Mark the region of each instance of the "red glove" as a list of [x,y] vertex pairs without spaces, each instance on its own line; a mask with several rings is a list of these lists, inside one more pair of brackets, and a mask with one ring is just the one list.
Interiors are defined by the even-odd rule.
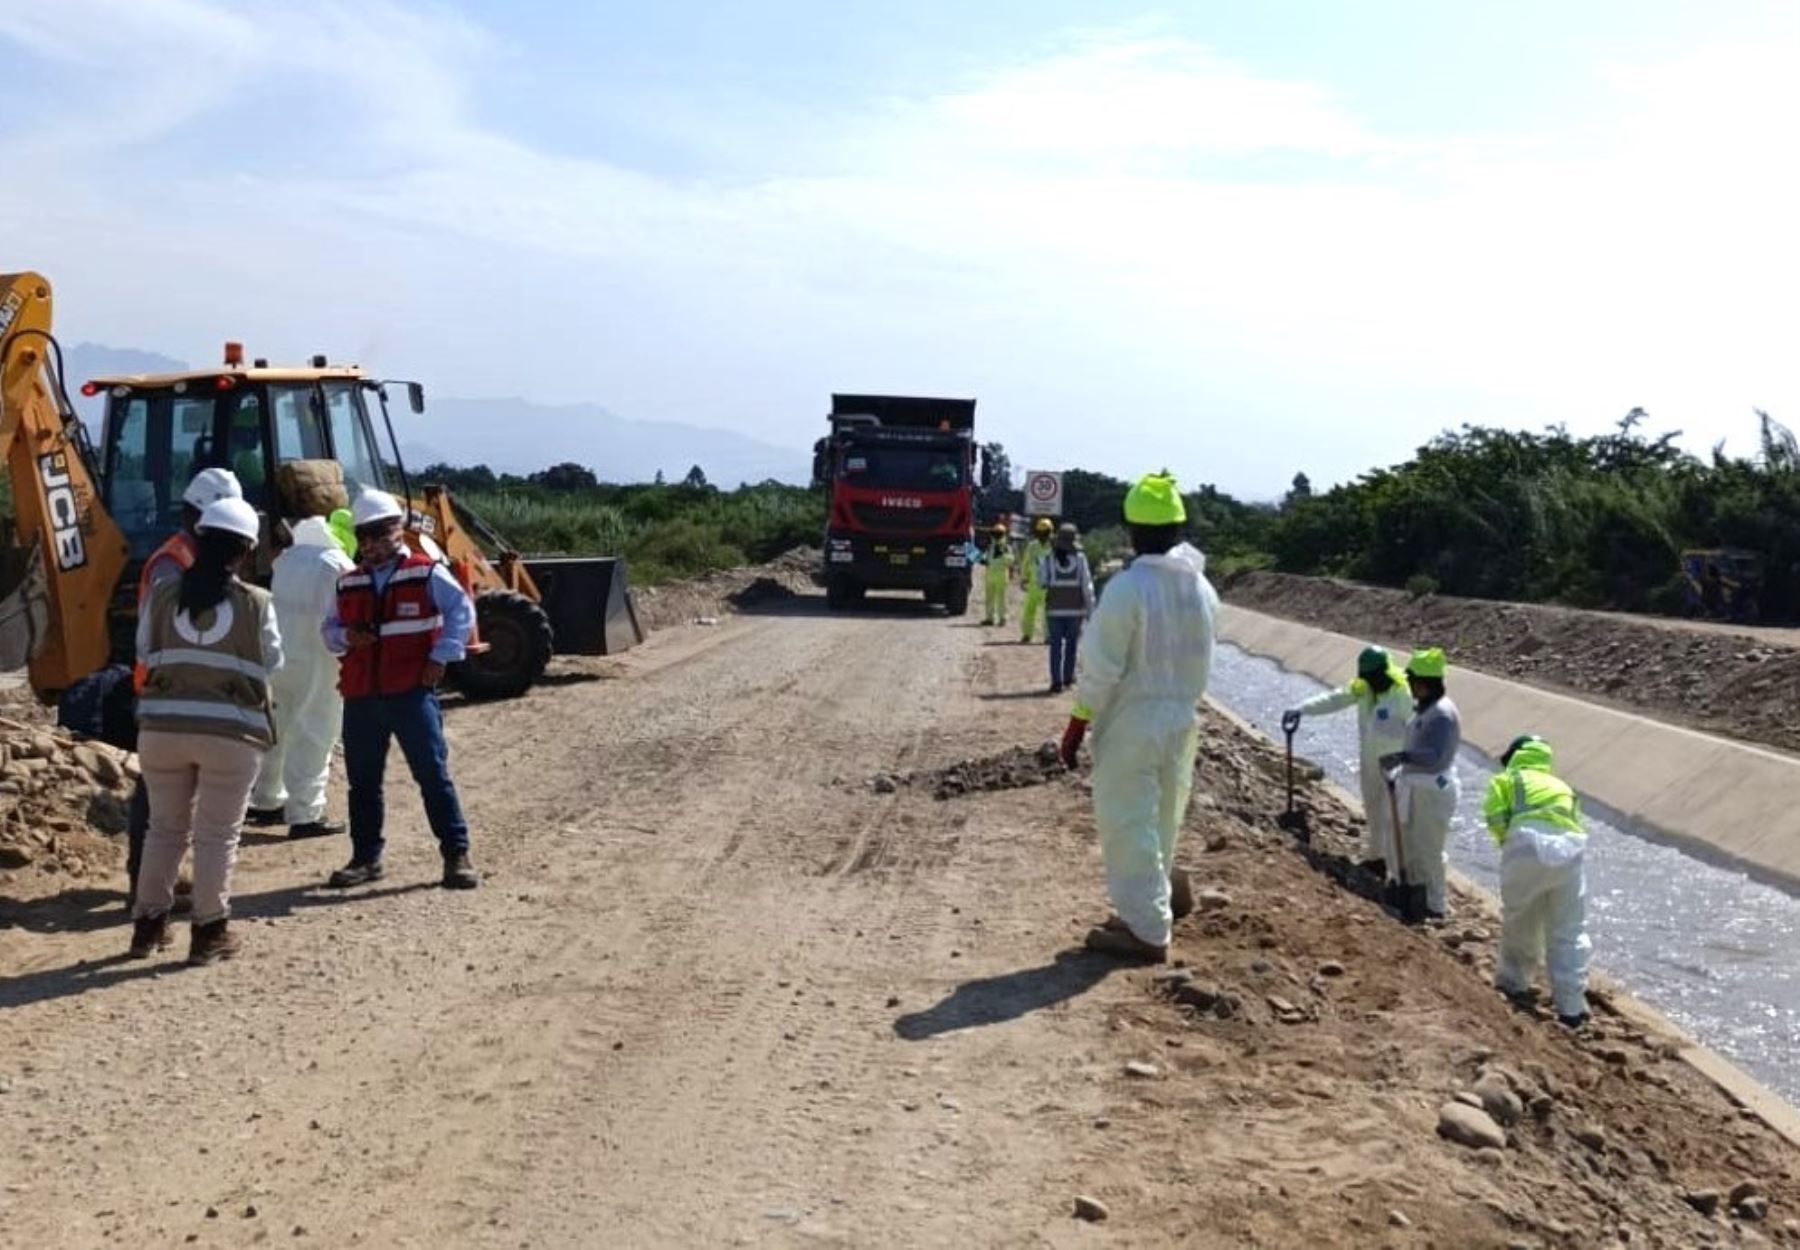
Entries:
[[1075,769],[1081,746],[1089,729],[1089,721],[1080,717],[1071,717],[1062,738],[1058,754],[1060,760],[1066,768]]

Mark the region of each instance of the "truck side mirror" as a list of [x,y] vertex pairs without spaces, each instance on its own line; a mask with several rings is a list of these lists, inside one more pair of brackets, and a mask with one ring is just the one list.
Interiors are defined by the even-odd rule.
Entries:
[[818,487],[827,485],[829,477],[828,448],[826,440],[821,439],[815,442],[813,452],[812,485]]
[[422,384],[418,382],[407,382],[407,389],[409,405],[413,414],[422,414],[425,410],[424,390]]
[[984,447],[980,454],[980,465],[979,476],[980,486],[983,491],[989,490],[993,485],[994,474],[992,461]]

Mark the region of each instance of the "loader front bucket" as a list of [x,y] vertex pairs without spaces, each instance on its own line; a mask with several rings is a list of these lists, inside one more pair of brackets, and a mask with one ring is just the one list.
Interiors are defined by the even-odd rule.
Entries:
[[620,653],[645,640],[629,590],[625,559],[616,557],[553,557],[527,557],[522,562],[541,593],[541,605],[551,621],[556,654],[609,655]]
[[50,605],[48,583],[44,572],[41,546],[34,541],[27,547],[0,547],[0,619],[0,673],[24,668],[35,657],[50,636]]

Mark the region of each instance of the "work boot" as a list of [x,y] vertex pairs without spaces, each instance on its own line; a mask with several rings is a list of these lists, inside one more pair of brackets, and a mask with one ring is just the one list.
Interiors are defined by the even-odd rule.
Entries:
[[1170,906],[1173,919],[1179,920],[1191,914],[1195,906],[1191,880],[1186,870],[1175,868],[1170,873]]
[[1589,1021],[1591,1015],[1585,1011],[1577,1015],[1558,1015],[1558,1023],[1571,1030],[1578,1030]]
[[249,826],[262,827],[276,826],[285,823],[285,813],[283,808],[257,808],[251,807],[246,810],[244,823]]
[[447,889],[475,889],[479,884],[479,876],[472,867],[466,851],[445,856],[442,886]]
[[138,959],[145,958],[172,945],[173,939],[169,931],[168,917],[166,913],[160,916],[140,918],[135,921],[132,939],[127,958]]
[[1090,930],[1083,945],[1089,950],[1137,963],[1159,964],[1167,961],[1167,947],[1148,944],[1126,929],[1101,926]]
[[327,884],[331,888],[341,889],[374,882],[379,880],[385,875],[381,860],[370,860],[366,861],[353,858],[344,868],[334,871],[329,878]]
[[1377,856],[1359,861],[1358,868],[1379,878],[1385,879],[1387,874],[1387,867],[1385,859]]
[[193,925],[187,963],[191,966],[202,966],[234,957],[241,949],[241,939],[230,930],[228,918],[223,918],[211,922]]
[[290,825],[287,836],[291,840],[343,835],[347,833],[347,827],[344,823],[317,820]]

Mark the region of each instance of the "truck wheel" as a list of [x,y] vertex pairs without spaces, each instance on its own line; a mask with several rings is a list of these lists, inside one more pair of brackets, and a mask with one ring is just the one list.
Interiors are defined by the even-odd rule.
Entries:
[[942,597],[947,615],[955,618],[966,614],[970,596],[970,583],[959,580],[948,585]]
[[862,598],[862,588],[856,585],[846,574],[832,574],[827,581],[827,602],[829,610],[838,611],[845,609]]
[[553,652],[553,628],[542,606],[513,591],[489,591],[476,598],[477,628],[487,651],[472,655],[453,669],[454,684],[470,698],[481,699],[520,697],[543,673]]

